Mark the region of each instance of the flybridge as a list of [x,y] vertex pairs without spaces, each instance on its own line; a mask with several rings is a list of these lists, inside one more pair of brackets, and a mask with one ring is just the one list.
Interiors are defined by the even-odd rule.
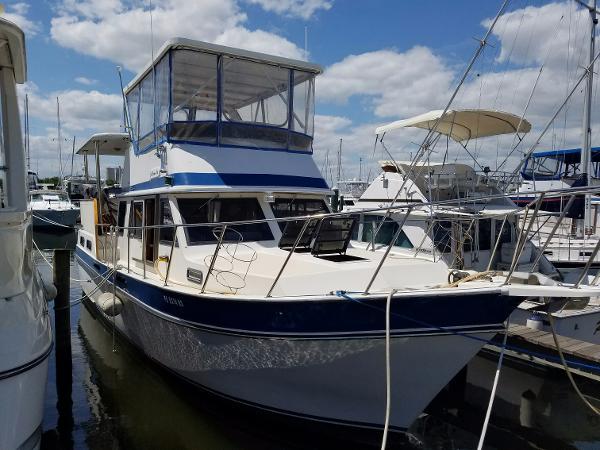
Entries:
[[312,142],[314,115],[314,77],[322,71],[319,66],[305,62],[179,38],[166,42],[155,59],[125,89],[130,128],[136,154],[143,154],[163,142],[198,144],[211,146],[246,147],[307,153],[312,153]]

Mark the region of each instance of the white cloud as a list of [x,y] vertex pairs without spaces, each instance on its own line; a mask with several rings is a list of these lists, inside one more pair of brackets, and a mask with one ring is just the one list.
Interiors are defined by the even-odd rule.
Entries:
[[[79,2],[72,0],[63,0],[60,6],[58,16],[51,20],[51,37],[57,44],[84,54],[113,61],[133,71],[138,70],[151,60],[150,27],[150,15],[146,4],[132,0],[105,0],[98,2],[90,0]],[[302,51],[288,40],[275,34],[260,30],[249,30],[242,25],[248,19],[240,9],[236,0],[205,0],[201,1],[173,0],[166,0],[153,7],[153,37],[155,53],[167,39],[177,36],[253,49],[296,58],[302,56]]]
[[102,93],[96,90],[87,91],[78,89],[41,93],[36,85],[30,82],[18,88],[21,98],[27,92],[29,99],[29,109],[30,117],[49,124],[49,129],[56,129],[56,115],[57,107],[56,98],[58,97],[60,104],[61,126],[65,135],[79,134],[80,136],[91,131],[119,131],[121,126],[122,99],[119,95]]
[[16,24],[29,36],[34,36],[41,31],[42,28],[40,22],[35,22],[28,18],[27,15],[29,11],[30,5],[24,2],[19,2],[17,3],[7,5],[6,10],[1,16],[5,19]]
[[94,79],[92,79],[85,77],[81,76],[75,78],[75,81],[80,84],[87,85],[87,86],[96,84],[98,80]]
[[[538,66],[544,63],[550,66],[561,67],[564,71],[568,65],[583,64],[587,55],[584,49],[584,38],[589,35],[590,20],[588,11],[573,1],[551,3],[541,6],[530,6],[513,11],[503,15],[498,21],[492,34],[500,41],[501,48],[497,58],[498,62],[505,62],[509,61],[515,64],[534,65]],[[491,19],[486,19],[481,23],[486,29],[491,23]]]
[[430,49],[418,46],[404,52],[393,50],[381,50],[349,56],[327,68],[324,74],[318,81],[318,94],[321,100],[345,104],[352,96],[367,96],[367,106],[377,117],[395,117],[416,114],[425,110],[439,107],[448,91],[455,74]]
[[315,12],[319,10],[327,10],[331,9],[333,2],[326,0],[246,0],[250,3],[260,5],[264,10],[291,17],[298,17],[306,20],[310,19]]

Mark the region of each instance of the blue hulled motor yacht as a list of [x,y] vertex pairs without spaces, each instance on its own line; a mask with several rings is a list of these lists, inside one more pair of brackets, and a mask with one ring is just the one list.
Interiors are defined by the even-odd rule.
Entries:
[[20,124],[16,85],[26,82],[25,38],[22,30],[12,23],[0,18],[0,103],[2,112],[0,120],[0,196],[0,449],[30,449],[39,448],[41,437],[41,428],[48,369],[48,359],[52,345],[52,332],[42,283],[34,264],[32,245],[32,217],[27,205],[27,173]]
[[[164,45],[156,57],[125,89],[128,135],[104,133],[90,137],[78,153],[95,156],[97,169],[101,155],[124,155],[123,190],[109,200],[118,206],[108,215],[102,198],[81,201],[82,228],[78,232],[77,258],[89,308],[149,358],[198,387],[239,402],[292,416],[363,427],[383,427],[386,407],[386,354],[391,363],[391,429],[406,429],[447,382],[478,352],[484,341],[503,328],[503,322],[524,297],[588,296],[599,289],[532,285],[491,275],[448,284],[448,267],[443,261],[356,248],[349,244],[356,221],[346,213],[331,213],[325,200],[331,193],[312,158],[315,79],[322,69],[310,63],[177,38]],[[386,330],[392,338],[386,346]]]

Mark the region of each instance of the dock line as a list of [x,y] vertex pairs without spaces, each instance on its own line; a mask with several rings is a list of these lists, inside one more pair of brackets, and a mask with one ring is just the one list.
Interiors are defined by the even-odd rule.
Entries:
[[560,347],[557,336],[555,332],[554,321],[552,314],[547,314],[548,318],[549,318],[550,326],[554,342],[562,364],[564,368],[568,378],[572,386],[577,394],[580,398],[595,414],[600,416],[600,410],[590,403],[589,401],[580,390],[577,385],[571,374],[569,367],[566,362],[561,348]]

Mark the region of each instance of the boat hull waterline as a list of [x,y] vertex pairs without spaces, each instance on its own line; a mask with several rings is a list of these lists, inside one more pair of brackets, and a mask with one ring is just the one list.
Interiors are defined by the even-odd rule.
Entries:
[[[330,302],[282,302],[266,299],[250,301],[187,295],[139,281],[126,274],[118,273],[116,291],[123,304],[120,314],[113,318],[105,315],[95,303],[101,293],[97,285],[107,270],[106,266],[78,249],[77,260],[82,277],[88,279],[81,284],[100,314],[145,355],[193,384],[228,398],[268,410],[309,419],[362,427],[383,427],[385,411],[385,295],[368,304],[341,299]],[[434,397],[464,366],[495,333],[503,328],[502,323],[520,300],[499,294],[499,290],[471,296],[430,296],[424,299],[403,299],[403,303],[392,301],[391,344],[392,391],[391,428],[397,430],[407,429]],[[297,315],[298,308],[304,309],[309,320],[312,315],[322,315],[330,329],[307,329],[305,321]],[[467,301],[473,314],[446,314],[460,302]],[[425,312],[440,310],[432,320],[439,322],[445,314],[448,318],[445,322],[424,326]],[[241,306],[245,303],[260,310],[257,315],[246,314]],[[105,292],[113,292],[112,278],[101,286]],[[198,307],[188,315],[185,309],[193,305]],[[244,330],[239,324],[245,320],[249,324]],[[486,320],[473,321],[478,313]],[[405,307],[414,301],[416,308]],[[259,301],[266,307],[256,308]]]

